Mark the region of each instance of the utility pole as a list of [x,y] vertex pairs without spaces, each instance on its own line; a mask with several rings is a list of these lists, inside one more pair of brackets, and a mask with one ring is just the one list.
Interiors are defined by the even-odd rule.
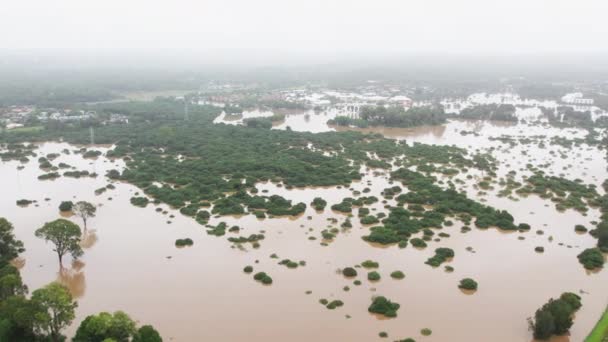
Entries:
[[95,144],[94,139],[94,130],[93,126],[90,126],[90,137],[91,145],[94,145]]

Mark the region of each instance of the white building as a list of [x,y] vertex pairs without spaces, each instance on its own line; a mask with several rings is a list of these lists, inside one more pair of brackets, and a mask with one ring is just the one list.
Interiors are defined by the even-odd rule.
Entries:
[[572,93],[564,95],[561,99],[564,103],[568,104],[583,105],[593,105],[594,101],[593,99],[585,98],[584,98],[582,93],[578,92],[574,93]]

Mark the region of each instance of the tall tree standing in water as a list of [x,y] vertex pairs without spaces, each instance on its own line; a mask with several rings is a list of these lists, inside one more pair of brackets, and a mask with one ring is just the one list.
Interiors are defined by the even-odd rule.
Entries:
[[62,260],[64,255],[67,253],[71,254],[73,258],[77,258],[83,254],[83,251],[80,245],[81,231],[77,225],[70,221],[63,219],[59,219],[47,223],[41,228],[35,231],[36,236],[52,242],[55,246],[54,252],[57,252],[61,268],[63,268]]
[[87,228],[87,222],[88,218],[90,218],[95,217],[96,211],[96,207],[92,204],[88,202],[84,201],[79,201],[74,205],[72,211],[73,209],[74,214],[79,217],[83,220],[84,229],[86,232]]

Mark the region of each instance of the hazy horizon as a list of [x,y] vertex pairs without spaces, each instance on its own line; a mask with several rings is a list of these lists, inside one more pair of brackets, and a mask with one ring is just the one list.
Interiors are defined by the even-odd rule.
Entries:
[[588,0],[578,1],[554,0],[491,2],[477,0],[451,1],[428,0],[400,1],[389,0],[373,1],[288,1],[266,0],[253,2],[240,0],[217,1],[174,1],[157,5],[146,1],[77,1],[73,0],[45,1],[27,0],[7,2],[0,17],[0,30],[11,33],[0,36],[0,47],[5,55],[23,56],[27,54],[94,62],[124,58],[124,62],[146,63],[140,59],[150,54],[153,59],[171,61],[194,61],[201,64],[234,65],[309,64],[328,64],[349,61],[375,61],[382,62],[432,57],[460,60],[470,58],[485,60],[536,60],[551,59],[550,63],[577,64],[590,57],[599,61],[608,54],[605,38],[608,34],[608,24],[603,17],[608,11],[608,2]]

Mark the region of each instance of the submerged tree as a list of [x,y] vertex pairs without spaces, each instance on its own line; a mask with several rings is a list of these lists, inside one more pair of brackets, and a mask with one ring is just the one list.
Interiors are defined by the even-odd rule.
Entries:
[[64,337],[61,334],[61,330],[70,325],[75,317],[75,309],[78,303],[74,301],[68,289],[64,286],[58,283],[54,282],[40,289],[36,290],[32,293],[32,302],[39,308],[34,315],[34,327],[37,332],[47,334],[53,342],[63,341]]
[[550,338],[553,335],[562,335],[568,332],[573,323],[573,314],[582,306],[581,297],[573,293],[567,292],[561,295],[559,299],[551,299],[539,309],[535,313],[534,318],[528,318],[530,330],[532,330],[535,339],[545,340]]
[[83,251],[80,245],[81,231],[78,226],[70,221],[63,219],[58,219],[54,221],[46,223],[42,228],[36,230],[35,235],[40,238],[50,241],[55,245],[54,251],[57,252],[61,268],[63,267],[62,262],[63,257],[66,253],[70,253],[73,258],[77,258],[83,254]]
[[84,230],[88,229],[87,228],[87,222],[88,218],[89,218],[95,217],[96,211],[96,207],[92,204],[88,202],[84,201],[80,201],[75,204],[74,203],[73,209],[72,209],[75,215],[79,217],[83,220]]

